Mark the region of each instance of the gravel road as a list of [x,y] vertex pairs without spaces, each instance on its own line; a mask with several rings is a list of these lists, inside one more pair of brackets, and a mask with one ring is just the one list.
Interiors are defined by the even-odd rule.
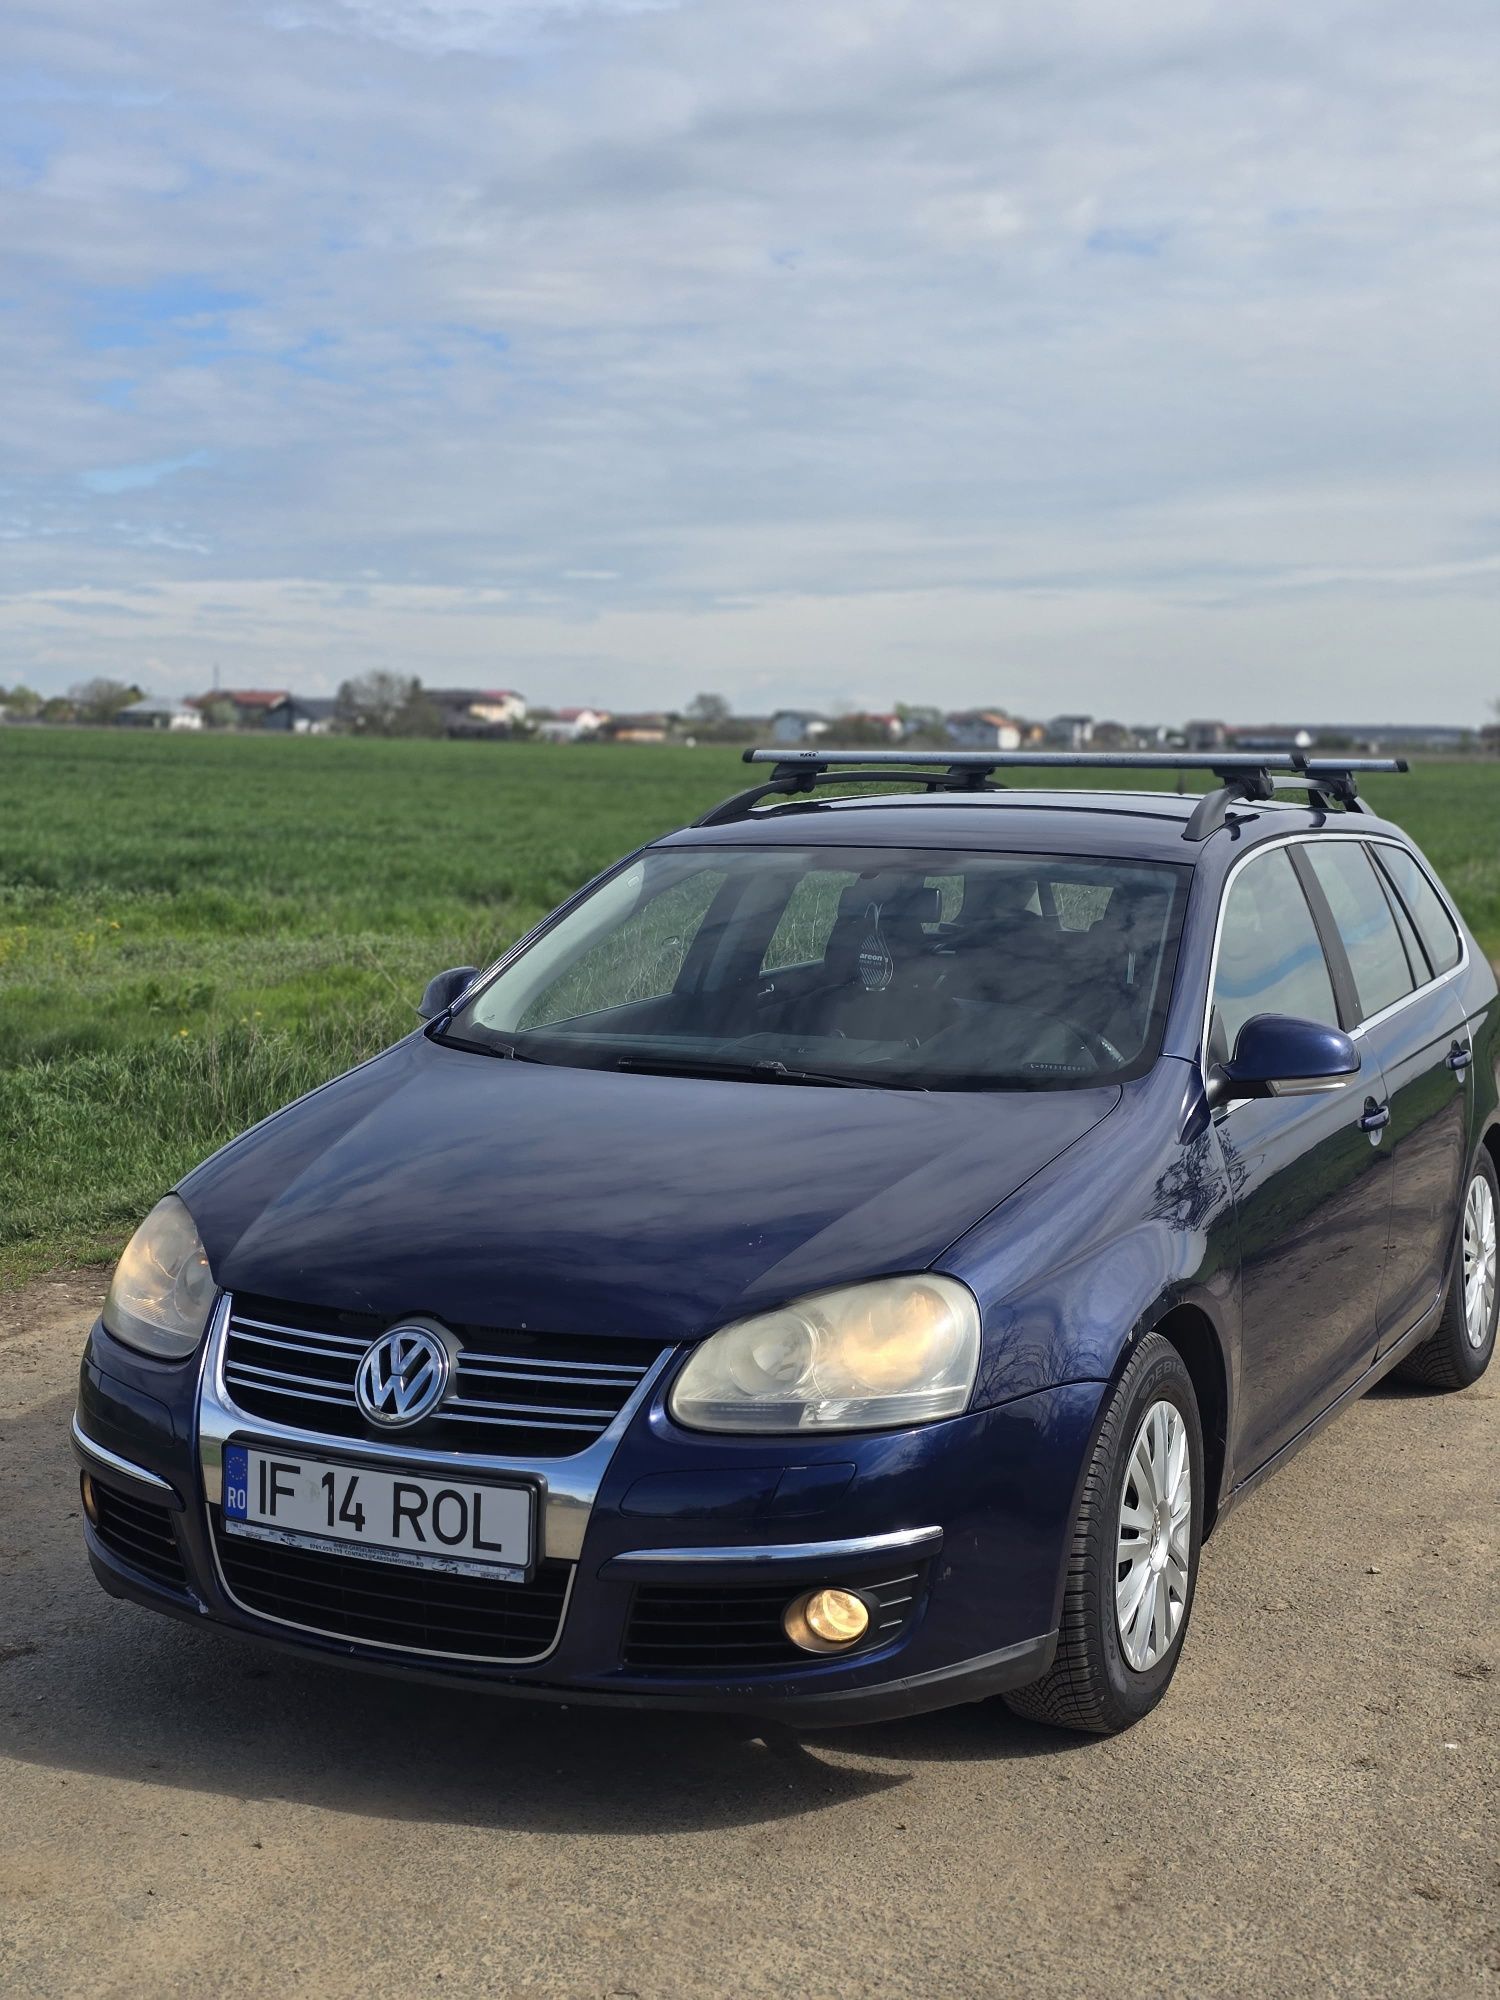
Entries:
[[29,1996],[404,1996],[449,1993],[596,2000],[782,1996],[1061,1996],[1500,1995],[1500,1378],[1446,1399],[1383,1388],[1354,1409],[1227,1521],[1208,1547],[1186,1659],[1166,1706],[1124,1738],[1102,1742],[1049,1734],[988,1706],[818,1737],[766,1741],[727,1721],[536,1709],[308,1666],[108,1600],[86,1570],[67,1432],[78,1349],[104,1280],[87,1271],[0,1295],[0,1994]]

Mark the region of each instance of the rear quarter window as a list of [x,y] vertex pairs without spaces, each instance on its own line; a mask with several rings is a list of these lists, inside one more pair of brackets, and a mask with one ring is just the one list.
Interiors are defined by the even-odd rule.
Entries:
[[1404,849],[1382,843],[1372,846],[1377,863],[1394,887],[1416,929],[1434,976],[1450,970],[1459,962],[1462,947],[1458,931],[1435,888],[1414,856]]

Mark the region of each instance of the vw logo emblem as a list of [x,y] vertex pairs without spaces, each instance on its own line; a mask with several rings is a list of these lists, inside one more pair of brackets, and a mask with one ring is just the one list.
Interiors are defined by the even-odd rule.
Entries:
[[438,1334],[421,1325],[402,1324],[388,1330],[367,1349],[358,1366],[355,1383],[355,1400],[362,1414],[374,1425],[390,1428],[414,1425],[435,1411],[447,1390],[451,1365],[448,1348]]

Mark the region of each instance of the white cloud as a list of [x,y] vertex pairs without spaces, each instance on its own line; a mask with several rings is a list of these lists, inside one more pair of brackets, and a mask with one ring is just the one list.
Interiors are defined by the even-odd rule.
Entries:
[[[377,653],[439,681],[484,662],[543,696],[654,704],[717,685],[749,701],[823,690],[978,699],[1172,716],[1209,707],[1201,676],[1232,661],[1262,706],[1478,718],[1500,673],[1496,610],[1500,158],[1492,112],[1500,23],[1479,0],[1309,10],[1276,0],[1206,11],[1194,0],[994,8],[987,0],[692,0],[680,6],[409,0],[297,0],[206,14],[190,0],[141,0],[126,23],[91,0],[52,0],[7,33],[44,113],[12,108],[1,147],[0,460],[7,468],[0,634],[26,678],[61,683],[140,643],[134,624],[56,614],[57,592],[161,583],[162,661],[189,687],[207,660],[296,658],[312,687]],[[211,478],[139,480],[130,475],[212,459]]]

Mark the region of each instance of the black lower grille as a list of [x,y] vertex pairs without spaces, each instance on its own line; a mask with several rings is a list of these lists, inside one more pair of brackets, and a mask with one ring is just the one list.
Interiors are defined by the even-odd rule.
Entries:
[[560,1625],[571,1569],[567,1564],[543,1564],[529,1585],[398,1566],[271,1543],[226,1533],[216,1512],[214,1529],[220,1564],[231,1594],[245,1609],[282,1622],[378,1646],[479,1659],[517,1661],[535,1658],[550,1650]]
[[119,1560],[156,1581],[181,1592],[187,1589],[187,1578],[173,1528],[170,1510],[123,1494],[92,1479],[96,1511],[95,1532],[106,1549]]
[[[773,1670],[791,1665],[808,1665],[813,1656],[792,1644],[782,1628],[782,1616],[790,1602],[816,1583],[803,1581],[776,1585],[718,1586],[642,1585],[634,1593],[624,1652],[625,1664],[646,1670],[733,1673]],[[852,1582],[879,1605],[864,1651],[889,1642],[906,1626],[918,1600],[924,1573],[920,1566],[874,1583],[835,1577],[822,1579],[827,1585]]]

